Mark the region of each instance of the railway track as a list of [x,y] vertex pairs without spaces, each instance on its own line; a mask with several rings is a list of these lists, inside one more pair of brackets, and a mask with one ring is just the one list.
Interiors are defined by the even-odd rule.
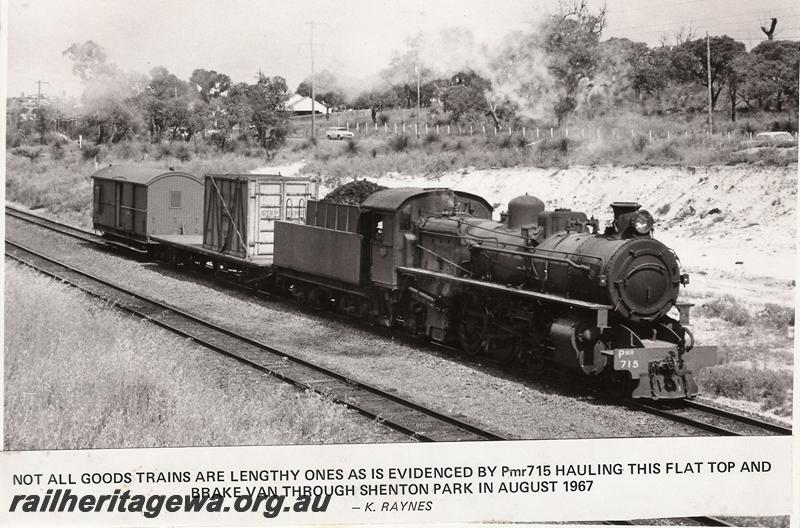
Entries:
[[769,435],[792,435],[792,428],[734,412],[691,400],[685,400],[680,402],[646,403],[634,401],[628,403],[629,407],[720,436]]
[[92,231],[85,229],[58,222],[12,206],[6,205],[5,212],[6,215],[65,235],[82,241],[94,244],[105,245],[105,240]]
[[[626,402],[629,408],[689,426],[715,435],[726,436],[753,435],[792,435],[791,428],[694,401],[685,400],[678,402],[667,402],[643,403],[636,401]],[[6,214],[21,220],[77,239],[106,247],[107,241],[90,231],[61,223],[6,205]],[[225,285],[238,288],[244,287],[226,280]]]
[[[681,526],[699,526],[722,527],[730,527],[737,526],[721,519],[709,516],[690,516],[692,517],[671,518],[668,520],[679,522]],[[653,525],[652,519],[644,519],[639,522],[632,520],[623,520],[605,521],[601,523],[607,525],[634,526],[638,524],[647,525]]]
[[250,367],[273,376],[300,389],[312,391],[381,423],[385,426],[418,441],[448,441],[501,440],[506,439],[495,433],[425,407],[411,401],[293,356],[156,300],[143,296],[18,244],[7,240],[5,244],[6,257],[23,264],[100,299],[104,300],[127,312],[147,320],[178,335],[188,338],[208,348],[233,358]]

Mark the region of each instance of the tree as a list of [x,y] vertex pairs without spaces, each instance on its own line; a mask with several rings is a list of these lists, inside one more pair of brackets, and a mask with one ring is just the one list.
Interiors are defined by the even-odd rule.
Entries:
[[147,84],[144,107],[147,115],[148,122],[154,141],[160,142],[164,131],[171,130],[170,139],[175,139],[179,131],[186,128],[189,120],[188,112],[189,104],[196,98],[196,93],[187,82],[183,81],[163,67],[156,67],[151,70],[149,83]]
[[219,73],[213,70],[195,69],[192,73],[189,80],[191,86],[194,87],[202,100],[207,103],[211,100],[224,94],[231,87],[231,80],[229,76],[225,74]]
[[284,78],[279,76],[268,77],[260,73],[257,83],[250,87],[248,100],[252,110],[251,123],[255,127],[260,145],[267,150],[273,150],[283,143],[288,132],[288,113],[285,108],[285,104],[289,97],[288,87]]
[[390,108],[399,104],[401,99],[393,88],[385,89],[378,89],[368,91],[361,94],[353,101],[354,108],[369,108],[371,112],[371,118],[374,124],[377,122],[377,114],[385,108]]
[[557,92],[557,100],[554,107],[559,126],[565,123],[568,117],[576,108],[578,91],[593,78],[599,59],[598,45],[600,36],[605,26],[606,11],[603,7],[596,15],[589,11],[586,0],[574,0],[567,4],[562,4],[560,12],[547,18],[541,29],[543,36],[543,48],[547,56],[547,68],[555,80],[555,88]]
[[[727,36],[717,36],[710,38],[711,60],[711,106],[714,110],[721,91],[730,81],[734,85],[733,89],[735,92],[734,62],[737,57],[745,53],[745,47],[743,43],[738,42]],[[707,55],[707,48],[706,39],[696,39],[684,43],[674,49],[672,56],[672,67],[678,82],[687,83],[695,83],[708,88]]]
[[774,102],[776,111],[782,111],[784,100],[796,101],[798,96],[798,78],[800,74],[800,42],[781,40],[767,40],[754,47],[751,51],[751,55],[758,61],[759,66],[758,70],[760,79],[771,92],[768,102]]
[[73,44],[62,53],[73,62],[73,73],[81,78],[85,88],[81,98],[84,108],[85,124],[88,128],[83,130],[85,136],[94,138],[96,143],[109,143],[122,140],[139,129],[144,106],[141,99],[146,87],[146,80],[144,76],[135,73],[122,71],[116,64],[108,62],[106,53],[100,45],[91,40],[81,44]]
[[[316,100],[321,102],[327,106],[329,111],[333,108],[345,106],[345,91],[339,84],[337,77],[328,70],[324,70],[315,75],[315,90]],[[296,90],[296,94],[306,97],[311,97],[311,79],[309,76],[299,84]]]

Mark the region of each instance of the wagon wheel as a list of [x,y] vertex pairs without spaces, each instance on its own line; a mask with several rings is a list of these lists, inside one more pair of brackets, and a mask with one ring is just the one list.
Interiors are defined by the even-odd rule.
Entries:
[[487,350],[492,357],[497,361],[504,364],[511,363],[518,355],[519,344],[514,338],[508,338],[498,339],[495,338],[487,340]]
[[602,381],[602,388],[608,395],[615,399],[622,400],[630,398],[634,388],[633,380],[630,373],[626,371],[607,370],[603,376]]
[[311,287],[308,296],[308,303],[313,309],[321,311],[329,310],[333,307],[330,294],[325,289],[318,287]]
[[526,350],[526,347],[521,346],[519,352],[518,358],[520,362],[531,375],[536,376],[543,374],[547,367],[547,361],[538,347],[533,349]]

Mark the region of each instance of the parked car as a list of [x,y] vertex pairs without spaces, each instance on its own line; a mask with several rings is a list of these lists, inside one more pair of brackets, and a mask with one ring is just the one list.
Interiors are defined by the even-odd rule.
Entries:
[[791,133],[783,131],[777,132],[762,132],[755,135],[752,140],[749,140],[742,142],[742,146],[749,147],[782,146],[791,146],[796,144],[796,139]]
[[337,139],[337,140],[353,138],[355,133],[349,131],[344,127],[329,127],[326,131],[326,137],[329,139]]

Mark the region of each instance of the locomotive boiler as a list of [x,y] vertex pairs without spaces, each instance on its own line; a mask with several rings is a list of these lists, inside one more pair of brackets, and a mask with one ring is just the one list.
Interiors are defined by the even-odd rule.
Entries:
[[[649,398],[680,398],[696,396],[698,390],[689,366],[709,363],[715,349],[707,347],[694,349],[693,337],[687,328],[689,306],[678,302],[679,287],[688,284],[688,275],[682,274],[676,254],[652,236],[653,217],[634,202],[613,202],[614,222],[600,233],[598,222],[584,213],[561,209],[545,211],[544,203],[534,196],[520,196],[511,201],[501,222],[460,215],[430,215],[419,221],[417,247],[425,249],[419,256],[418,269],[432,271],[436,276],[408,270],[420,282],[418,288],[447,309],[435,311],[431,318],[467,352],[489,354],[500,360],[516,358],[538,370],[552,364],[601,379],[611,390]],[[696,356],[704,356],[700,362],[688,361]],[[445,280],[441,275],[451,275],[455,279]],[[487,289],[487,283],[501,287]]]

